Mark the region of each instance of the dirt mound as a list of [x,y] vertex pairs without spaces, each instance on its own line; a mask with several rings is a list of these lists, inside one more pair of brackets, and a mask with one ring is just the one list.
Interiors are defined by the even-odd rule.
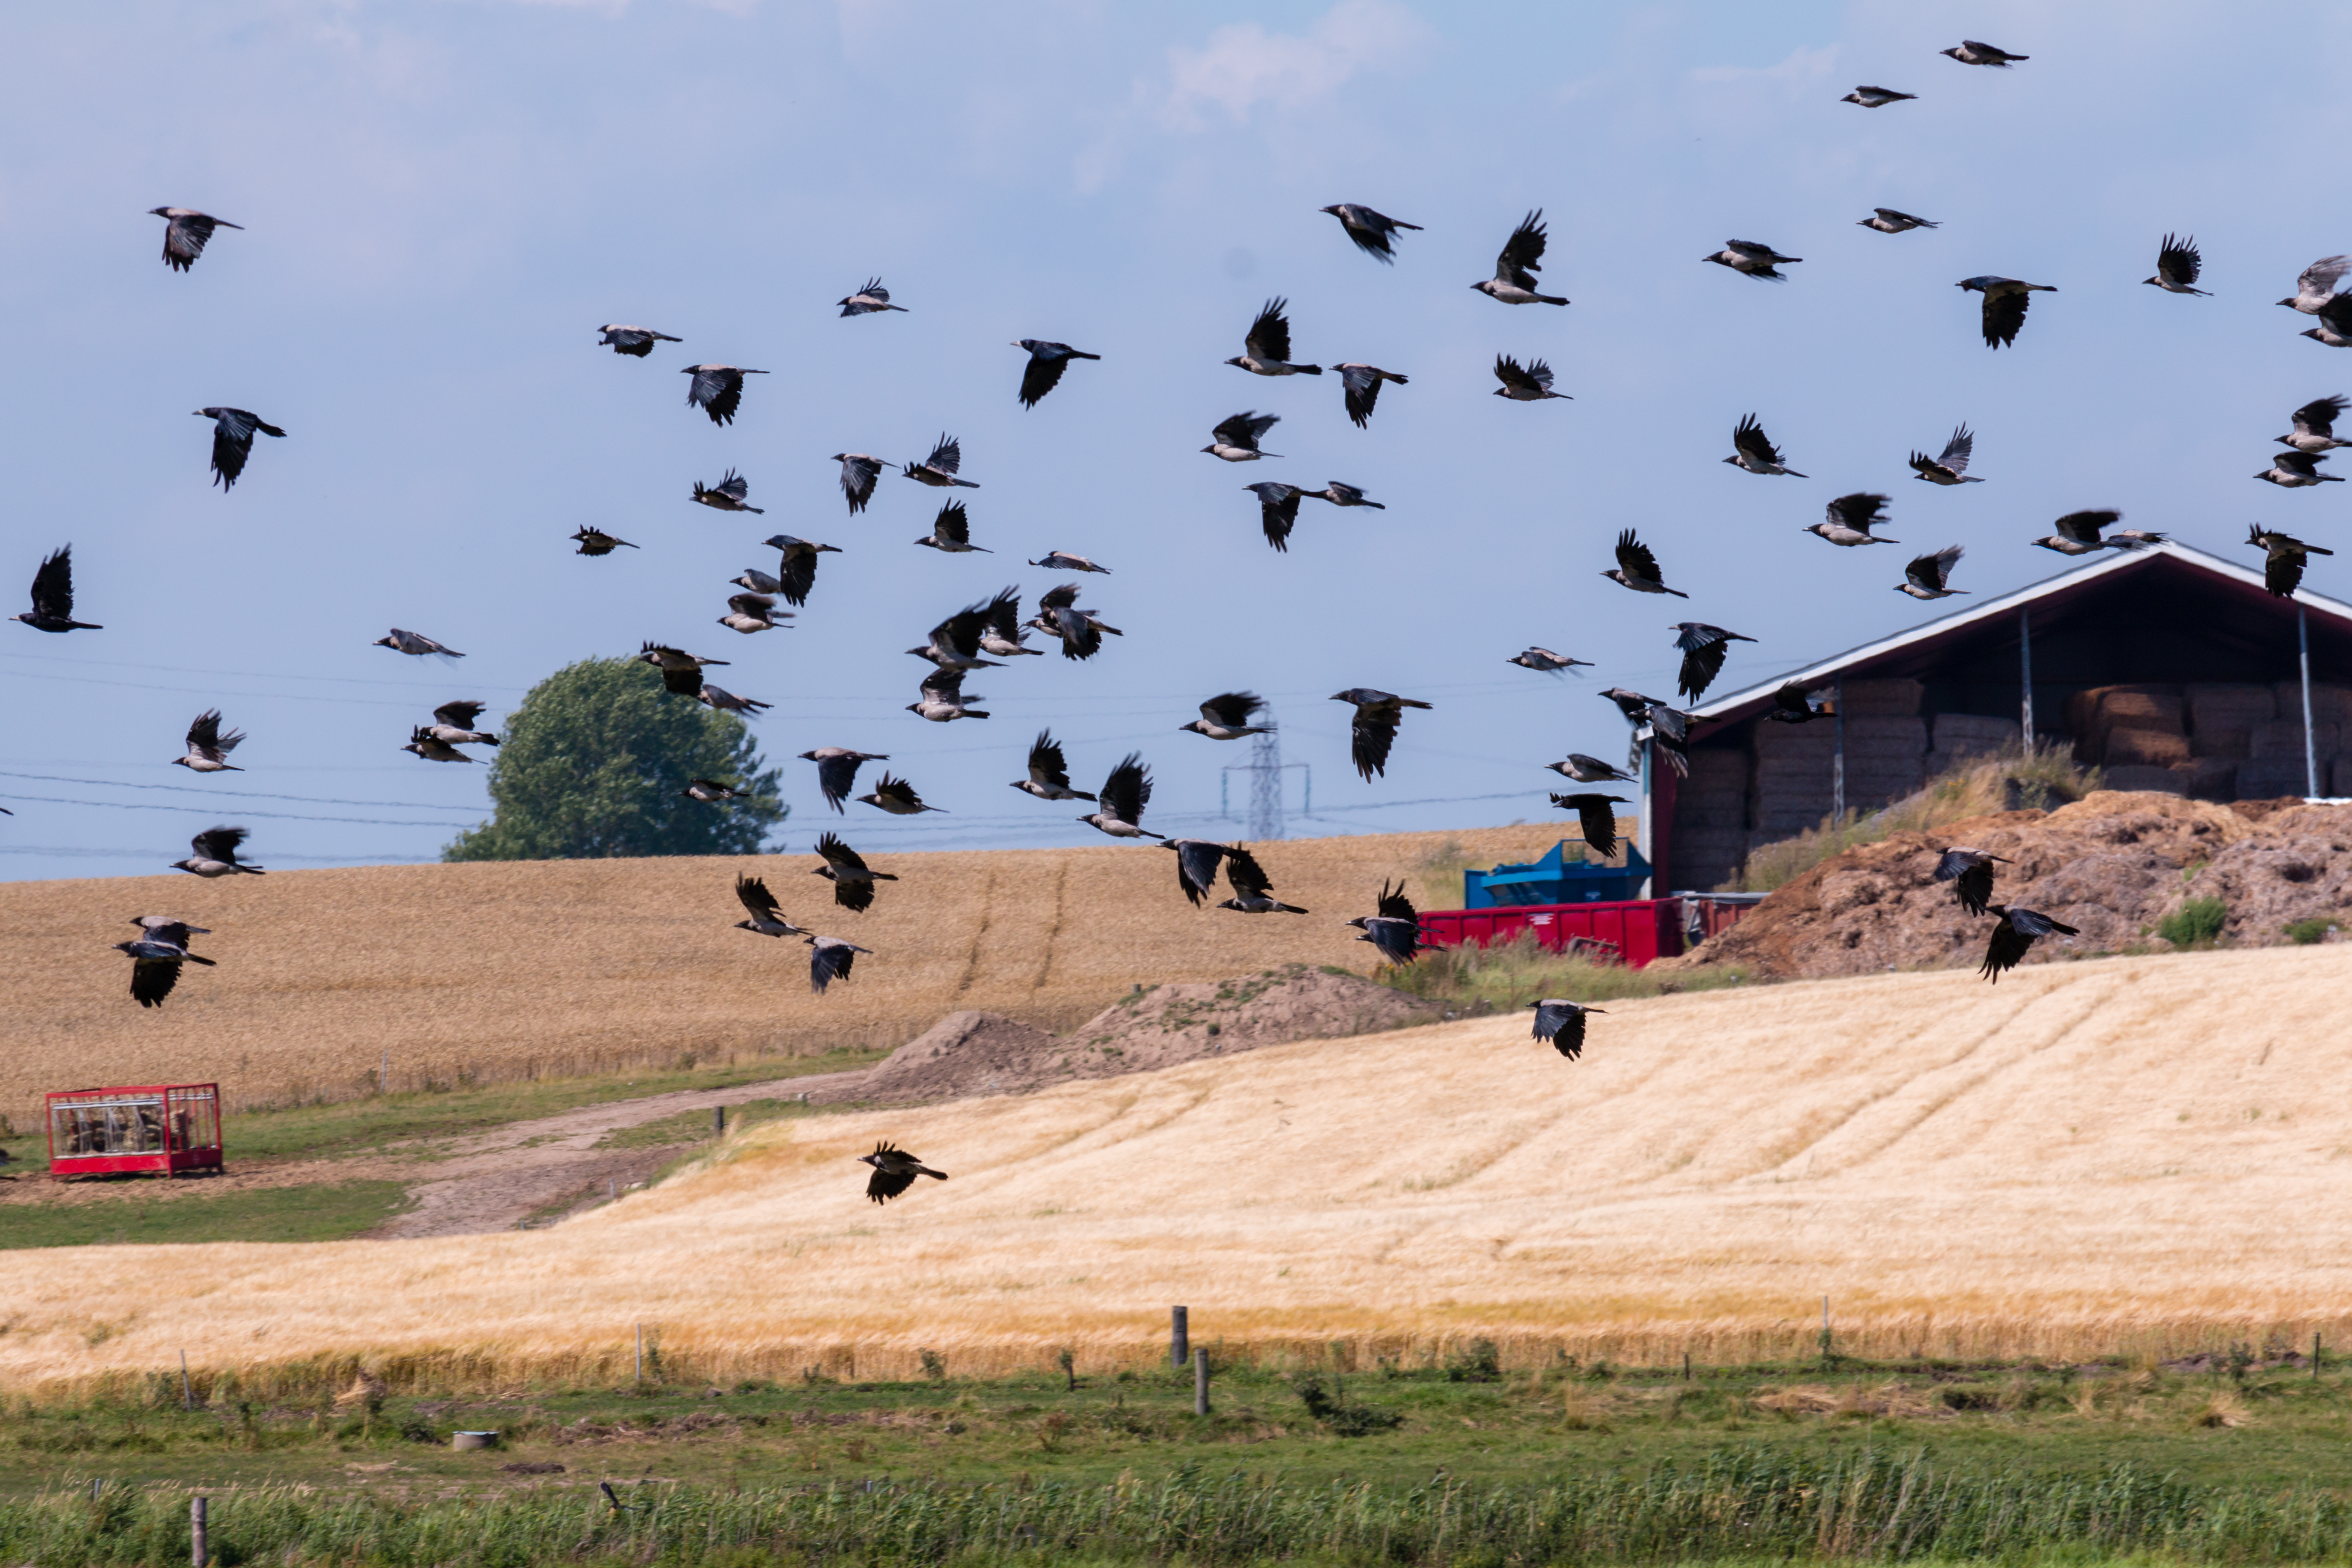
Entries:
[[2234,807],[2148,793],[2098,792],[2053,812],[2017,811],[1970,819],[1931,833],[1907,832],[1841,854],[1774,892],[1737,926],[1671,964],[1740,964],[1767,978],[1823,977],[1980,963],[1989,922],[1959,910],[1948,886],[1932,881],[1933,866],[1944,847],[1963,844],[2014,861],[1999,868],[1995,900],[2039,910],[2081,930],[2081,936],[2038,942],[2027,963],[2132,947],[2165,951],[2153,924],[2189,898],[2218,897],[2229,907],[2225,940],[2246,947],[2282,943],[2288,922],[2316,917],[2352,926],[2352,807],[2246,803]]
[[950,1015],[876,1066],[859,1085],[814,1097],[899,1104],[1029,1091],[1055,1083],[1151,1070],[1296,1040],[1345,1037],[1438,1021],[1440,1012],[1417,999],[1341,971],[1294,964],[1215,984],[1173,984],[1139,990],[1069,1034],[1055,1036],[1005,1016],[967,1010]]

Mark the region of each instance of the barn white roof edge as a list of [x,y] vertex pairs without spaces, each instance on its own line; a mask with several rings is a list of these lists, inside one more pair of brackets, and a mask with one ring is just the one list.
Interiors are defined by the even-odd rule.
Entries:
[[[1987,600],[1905,631],[1869,642],[1688,710],[1693,720],[1706,721],[1771,695],[1786,684],[1816,682],[1853,665],[2009,612],[2055,592],[2116,572],[2127,571],[2158,554],[2171,555],[2200,568],[2259,588],[2266,585],[2261,571],[2177,542],[2168,541],[2136,551],[2109,552],[2002,595]],[[2294,602],[2352,624],[2352,605],[2300,589],[2292,597]]]

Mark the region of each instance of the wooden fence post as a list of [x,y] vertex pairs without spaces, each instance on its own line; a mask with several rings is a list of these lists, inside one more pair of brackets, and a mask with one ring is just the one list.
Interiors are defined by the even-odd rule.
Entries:
[[635,1325],[635,1377],[636,1382],[642,1383],[644,1358],[644,1345],[643,1326],[641,1322]]
[[206,1568],[209,1557],[208,1542],[208,1499],[200,1495],[190,1498],[191,1568]]
[[1195,1415],[1204,1416],[1210,1414],[1210,1372],[1208,1352],[1204,1349],[1192,1353],[1194,1369]]
[[194,1409],[192,1385],[188,1372],[185,1353],[184,1350],[180,1352],[184,1389],[184,1408]]
[[1181,1368],[1187,1363],[1189,1352],[1188,1309],[1184,1305],[1171,1306],[1171,1365]]
[[722,1105],[712,1107],[712,1128],[714,1136],[723,1137],[726,1131],[726,1108]]

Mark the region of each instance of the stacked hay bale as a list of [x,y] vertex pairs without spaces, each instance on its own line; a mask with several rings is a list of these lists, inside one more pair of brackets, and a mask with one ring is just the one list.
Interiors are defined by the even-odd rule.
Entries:
[[1931,747],[1925,763],[1926,776],[1934,778],[1970,762],[1993,757],[2020,743],[2021,727],[2019,720],[1947,712],[1935,717],[1932,723]]
[[1928,727],[1920,714],[1923,692],[1922,683],[1909,678],[1844,681],[1842,694],[1845,763],[1845,802],[1849,808],[1866,812],[1916,792],[1925,784]]
[[1738,875],[1748,849],[1748,795],[1753,759],[1745,749],[1701,747],[1691,752],[1689,774],[1677,785],[1670,845],[1670,878],[1675,889],[1706,890],[1720,886]]
[[[2136,685],[2089,689],[2070,699],[2067,709],[2078,761],[2104,767],[2107,787],[2119,790],[2155,790],[2213,800],[2262,799],[2305,795],[2309,785],[2300,681],[2266,685],[2249,683],[2190,683],[2185,686]],[[2322,684],[2312,688],[2312,740],[2322,789],[2342,793],[2352,784],[2352,765],[2338,765],[2352,750],[2352,689]]]
[[2090,688],[2069,698],[2066,711],[2077,762],[2105,768],[2108,788],[2187,794],[2189,781],[2174,769],[2191,761],[2190,744],[2185,730],[2183,689],[2178,685],[2141,684]]

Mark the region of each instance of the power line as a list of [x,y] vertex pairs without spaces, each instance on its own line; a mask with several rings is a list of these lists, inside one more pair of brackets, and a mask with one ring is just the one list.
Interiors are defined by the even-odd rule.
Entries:
[[[217,811],[210,814],[216,816],[231,815],[253,817],[441,829],[471,827],[476,824],[468,822],[402,821],[271,812],[237,810],[233,812]],[[63,797],[49,797],[0,791],[0,798],[80,806],[154,811],[190,812],[194,808],[189,806],[79,800]]]
[[312,797],[260,792],[208,789],[201,786],[92,780],[55,775],[30,774],[0,768],[0,777],[75,784],[98,787],[158,790],[205,795],[218,798],[248,799],[258,798],[307,803],[413,809],[466,809],[460,806],[441,807],[429,803],[347,799],[337,797]]

